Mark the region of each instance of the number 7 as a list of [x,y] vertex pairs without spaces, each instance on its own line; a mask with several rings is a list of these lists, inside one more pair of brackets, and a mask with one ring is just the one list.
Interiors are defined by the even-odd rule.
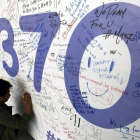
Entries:
[[[20,18],[20,22],[19,22],[21,30],[25,32],[41,32],[41,36],[40,40],[38,44],[38,48],[36,53],[34,69],[34,86],[37,91],[40,92],[41,88],[41,83],[44,66],[47,55],[48,52],[53,39],[57,32],[59,28],[60,24],[60,19],[57,13],[53,12],[49,13],[48,13],[33,15],[23,16]],[[28,26],[31,25],[28,23],[32,23],[32,27]],[[54,16],[52,16],[50,18],[50,14]]]

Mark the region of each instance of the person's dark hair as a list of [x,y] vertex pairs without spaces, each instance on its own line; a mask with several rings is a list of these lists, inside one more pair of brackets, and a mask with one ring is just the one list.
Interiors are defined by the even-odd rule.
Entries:
[[0,79],[0,96],[4,97],[7,92],[7,90],[11,88],[12,86],[9,82],[2,79]]

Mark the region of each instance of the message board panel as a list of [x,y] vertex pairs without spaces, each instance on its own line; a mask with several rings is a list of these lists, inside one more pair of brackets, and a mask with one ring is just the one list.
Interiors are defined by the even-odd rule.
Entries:
[[25,102],[19,102],[25,91],[29,92],[32,98],[33,108],[31,114],[31,120],[27,129],[34,139],[39,140],[100,140],[121,140],[125,139],[136,140],[140,139],[140,54],[140,48],[139,44],[140,38],[140,2],[137,0],[101,0],[99,1],[91,0],[20,0],[7,0],[1,1],[0,8],[0,61],[1,59],[0,68],[1,71],[0,76],[1,78],[9,81],[13,86],[10,99],[7,104],[14,106],[13,113],[23,114],[25,109]]

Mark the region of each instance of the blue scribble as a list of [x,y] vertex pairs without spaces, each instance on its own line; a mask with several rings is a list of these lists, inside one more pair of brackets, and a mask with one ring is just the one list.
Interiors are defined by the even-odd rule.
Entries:
[[132,94],[132,96],[136,97],[140,97],[140,91],[134,91]]
[[57,59],[57,67],[60,71],[64,70],[64,67],[66,63],[66,62],[65,58],[67,57],[59,54],[56,59]]
[[89,6],[90,5],[86,4],[86,0],[76,0],[69,2],[69,6],[66,6],[66,10],[65,11],[69,13],[74,19],[76,19],[80,17],[80,18],[84,18],[83,17],[87,12],[88,9],[89,11]]
[[86,95],[88,93],[86,92],[82,92],[82,95]]
[[115,61],[112,60],[109,71],[110,74],[113,70],[115,65]]
[[33,80],[30,75],[32,68],[32,66],[31,66],[29,71],[29,75],[28,73],[27,77],[30,81],[34,81]]
[[120,131],[115,129],[114,131],[116,131],[127,135],[135,137],[140,138],[140,137],[127,133],[123,132]]
[[106,52],[104,52],[104,55],[108,53]]
[[121,134],[124,136],[122,138],[128,139],[129,138],[124,135],[126,134]]
[[140,31],[137,31],[134,35],[134,37],[136,41],[137,42],[140,38]]
[[120,82],[120,86],[121,85],[127,81],[123,81],[123,78],[121,78]]
[[88,62],[88,66],[90,69],[91,65],[91,57],[89,57]]
[[136,82],[135,85],[136,88],[140,88],[140,82]]
[[134,71],[139,71],[140,69],[140,68],[136,70]]
[[[47,132],[46,137],[47,135],[47,140],[56,140],[56,139],[53,133],[52,134],[50,130],[48,131]],[[57,140],[62,140],[58,138],[57,138]]]

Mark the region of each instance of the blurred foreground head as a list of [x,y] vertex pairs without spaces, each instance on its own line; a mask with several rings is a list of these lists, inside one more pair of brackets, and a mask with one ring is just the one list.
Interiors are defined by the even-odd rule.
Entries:
[[0,80],[0,96],[3,96],[4,97],[7,92],[7,90],[9,90],[12,86],[8,81],[1,79]]

